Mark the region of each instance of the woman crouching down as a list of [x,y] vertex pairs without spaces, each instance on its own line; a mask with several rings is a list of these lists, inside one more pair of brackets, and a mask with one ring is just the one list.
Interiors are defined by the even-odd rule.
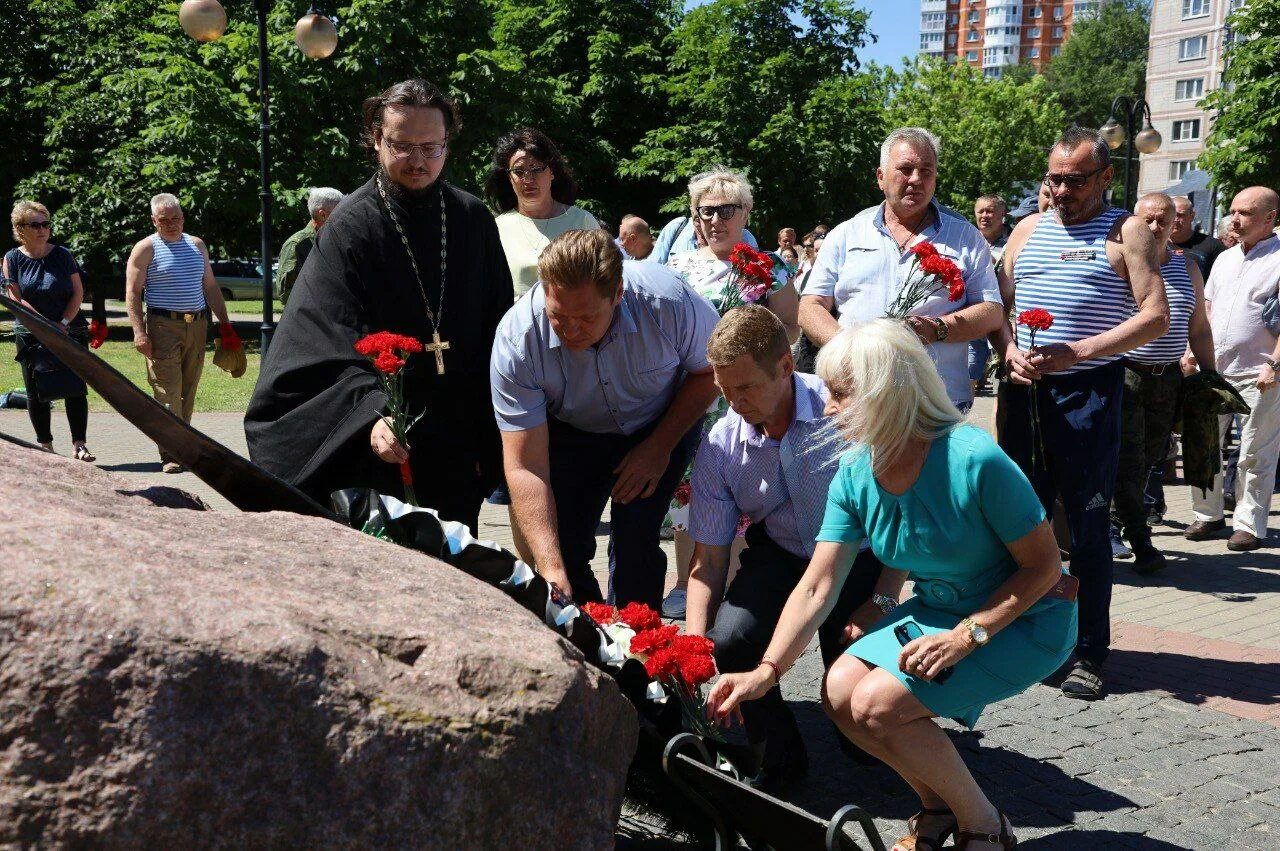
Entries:
[[[828,409],[843,439],[854,442],[832,483],[816,551],[801,582],[790,597],[765,656],[756,671],[722,676],[709,695],[710,712],[721,723],[740,716],[739,703],[764,695],[801,654],[834,603],[864,536],[885,567],[872,600],[856,610],[848,628],[852,644],[825,675],[824,708],[848,738],[893,768],[920,796],[922,807],[895,849],[934,851],[952,834],[961,849],[1013,848],[1011,825],[980,789],[945,732],[931,719],[948,716],[972,728],[986,705],[1017,694],[1057,670],[1068,658],[1076,640],[1076,608],[1053,535],[1029,480],[984,431],[963,421],[919,339],[900,322],[880,320],[844,332],[821,351],[816,368],[832,394]],[[912,596],[895,607],[907,577],[914,581]]]

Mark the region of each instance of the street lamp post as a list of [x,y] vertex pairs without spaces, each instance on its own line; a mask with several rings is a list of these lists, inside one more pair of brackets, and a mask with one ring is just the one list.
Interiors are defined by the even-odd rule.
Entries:
[[[1121,94],[1113,101],[1108,122],[1098,130],[1112,151],[1126,144],[1124,172],[1124,209],[1132,209],[1132,194],[1131,175],[1135,148],[1138,152],[1149,154],[1156,152],[1162,144],[1162,136],[1152,126],[1149,106],[1143,97],[1130,98]],[[1116,119],[1118,112],[1125,122],[1122,126]]]
[[[267,19],[273,0],[254,0],[257,17],[258,69],[258,85],[260,100],[261,245],[263,317],[261,327],[261,353],[265,357],[274,330],[271,237],[271,218],[270,159],[269,70],[267,36]],[[195,40],[204,43],[216,40],[225,32],[227,20],[225,11],[218,0],[184,0],[179,10],[179,20],[185,32]],[[312,2],[309,11],[295,25],[295,41],[304,54],[313,59],[322,59],[332,55],[337,45],[336,28],[330,19],[320,13],[316,3]]]

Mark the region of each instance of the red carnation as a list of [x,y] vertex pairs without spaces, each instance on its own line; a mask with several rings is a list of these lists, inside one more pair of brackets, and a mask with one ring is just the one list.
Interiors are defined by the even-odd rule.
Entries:
[[604,603],[592,602],[582,603],[580,608],[599,625],[603,625],[612,623],[616,620],[617,612],[615,608]]
[[[645,662],[646,673],[654,680],[662,680],[678,673],[679,669],[679,660],[676,653],[669,647],[663,647],[650,654]],[[632,642],[632,652],[635,652],[635,638]]]
[[1018,323],[1024,325],[1033,330],[1047,330],[1053,325],[1054,317],[1046,310],[1042,308],[1036,308],[1023,311],[1018,315]]
[[96,349],[100,348],[107,338],[109,333],[107,324],[99,320],[95,319],[90,322],[89,329],[89,344],[91,348]]
[[633,602],[623,607],[618,613],[618,619],[638,633],[662,627],[662,620],[658,613],[643,603]]
[[716,666],[712,656],[692,653],[681,653],[673,648],[676,655],[679,676],[690,689],[695,688],[708,681],[716,675]]
[[674,493],[673,497],[676,503],[682,507],[689,505],[691,498],[691,484],[687,481],[683,481],[677,488]]
[[686,634],[678,634],[672,640],[672,645],[678,652],[692,654],[711,655],[714,649],[714,643],[705,637]]
[[381,331],[367,335],[356,342],[354,348],[361,354],[372,358],[387,352],[415,353],[423,351],[421,342],[413,337],[385,331]]
[[236,351],[241,349],[243,344],[231,323],[219,323],[217,327],[220,339],[222,349],[226,351]]
[[630,650],[633,655],[650,655],[661,649],[670,648],[672,639],[678,634],[678,627],[671,625],[638,631],[631,641]]
[[908,250],[922,260],[927,257],[938,256],[939,253],[936,247],[930,242],[926,240],[916,244]]
[[919,266],[924,273],[933,275],[944,276],[953,266],[949,260],[937,254],[931,254],[920,257]]
[[383,351],[374,358],[374,367],[384,374],[389,375],[394,375],[400,371],[405,365],[405,360],[397,356],[392,351]]

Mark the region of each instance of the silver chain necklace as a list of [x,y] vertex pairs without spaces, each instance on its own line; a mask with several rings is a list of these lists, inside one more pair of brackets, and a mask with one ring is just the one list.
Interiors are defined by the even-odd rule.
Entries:
[[443,189],[440,190],[441,245],[440,250],[440,291],[438,303],[434,311],[430,305],[421,273],[407,236],[393,208],[381,174],[376,177],[377,187],[381,198],[408,256],[420,291],[427,316],[432,328],[432,342],[424,345],[424,349],[435,356],[437,375],[445,374],[443,352],[450,349],[450,344],[440,338],[439,327],[442,316],[446,286],[447,258],[447,224],[445,203]]

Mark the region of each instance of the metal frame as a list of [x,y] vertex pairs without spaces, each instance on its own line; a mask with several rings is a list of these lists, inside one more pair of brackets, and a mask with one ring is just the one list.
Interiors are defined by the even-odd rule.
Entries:
[[[1113,101],[1110,112],[1111,120],[1118,114],[1123,116],[1126,135],[1124,173],[1124,209],[1132,210],[1132,193],[1131,180],[1132,166],[1136,151],[1134,144],[1136,134],[1146,127],[1152,126],[1149,104],[1140,96],[1132,98],[1126,95],[1119,95]],[[1146,124],[1139,124],[1144,117]]]

